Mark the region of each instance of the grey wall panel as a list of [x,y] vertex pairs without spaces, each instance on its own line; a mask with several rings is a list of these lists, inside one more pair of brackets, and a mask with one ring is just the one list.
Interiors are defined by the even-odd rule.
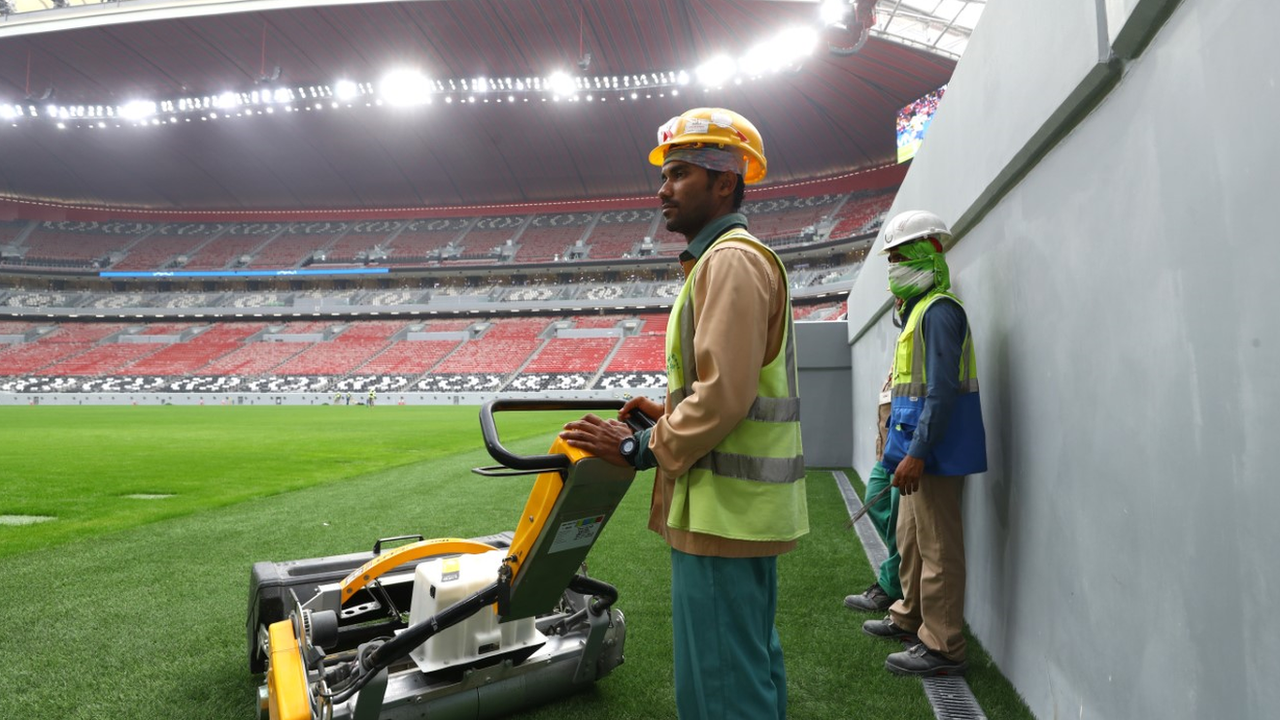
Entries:
[[[1280,583],[1280,484],[1271,479],[1272,450],[1280,433],[1280,304],[1270,292],[1280,255],[1272,217],[1280,137],[1238,117],[1240,107],[1252,118],[1280,117],[1280,78],[1256,53],[1280,23],[1280,3],[1183,0],[1109,94],[982,216],[949,255],[955,283],[973,324],[988,442],[990,472],[970,478],[964,501],[969,571],[966,613],[969,625],[1039,718],[1271,718],[1280,704],[1280,617],[1272,610]],[[879,316],[852,346],[855,434],[866,425],[870,393],[887,355],[886,337],[896,334]],[[924,156],[907,180],[916,201],[947,201],[947,177],[922,173]],[[984,146],[1000,143],[979,123],[959,140]],[[859,279],[883,288],[883,270],[868,266]],[[883,304],[881,290],[858,311],[871,319]],[[939,158],[940,134],[925,149]]]
[[849,368],[849,356],[843,323],[832,322],[800,322],[795,324],[798,362],[800,377],[802,438],[806,465],[810,467],[847,467],[849,462],[850,422],[849,405],[852,389]]
[[[904,209],[928,208],[953,225],[1007,181],[1011,168],[1060,119],[1065,101],[1095,74],[1106,51],[1100,11],[1094,0],[1058,0],[1049,3],[1014,0],[994,0],[988,4],[929,129],[929,134],[900,190],[888,217]],[[859,330],[883,308],[885,260],[873,253],[850,294],[856,311],[849,315],[850,329]]]
[[875,443],[878,430],[878,415],[879,393],[892,362],[892,354],[899,330],[893,325],[889,314],[885,314],[853,347],[853,379],[852,466],[864,480],[877,459],[875,455]]

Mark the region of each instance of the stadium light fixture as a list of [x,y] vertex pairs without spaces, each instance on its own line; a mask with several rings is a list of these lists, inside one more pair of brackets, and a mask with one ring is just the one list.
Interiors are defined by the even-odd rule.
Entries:
[[241,99],[239,94],[229,91],[223,93],[215,98],[213,103],[215,107],[220,107],[226,109],[234,108],[241,104]]
[[737,70],[737,63],[727,55],[717,55],[698,66],[694,73],[699,83],[707,87],[719,87],[731,78]]
[[120,108],[120,116],[126,119],[136,120],[148,117],[155,114],[157,110],[157,106],[155,102],[147,100],[136,100],[128,103]]
[[566,97],[574,95],[577,91],[577,86],[573,78],[563,71],[557,71],[547,78],[546,83],[546,87],[556,96],[561,96]]
[[428,78],[417,70],[402,69],[389,72],[383,79],[380,85],[380,94],[390,104],[398,106],[411,106],[425,104],[435,87]]

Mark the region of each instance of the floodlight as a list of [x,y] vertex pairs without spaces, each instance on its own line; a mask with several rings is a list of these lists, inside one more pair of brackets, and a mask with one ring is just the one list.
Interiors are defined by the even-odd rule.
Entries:
[[349,100],[355,98],[359,93],[359,89],[355,82],[345,79],[337,81],[334,85],[334,93],[337,98],[341,100]]
[[737,69],[735,61],[727,55],[718,55],[705,62],[696,68],[695,73],[699,83],[705,86],[713,87],[722,85],[733,76]]
[[0,104],[0,119],[9,120],[16,118],[18,114],[14,109],[14,107],[6,104]]
[[148,117],[156,113],[157,107],[155,102],[146,100],[135,100],[126,104],[119,109],[120,116],[132,120]]
[[561,96],[570,96],[576,93],[577,88],[573,78],[563,71],[558,71],[547,78],[547,87],[554,95]]
[[380,85],[380,93],[391,105],[406,106],[417,105],[425,103],[433,88],[431,82],[421,73],[414,70],[397,70],[385,75]]

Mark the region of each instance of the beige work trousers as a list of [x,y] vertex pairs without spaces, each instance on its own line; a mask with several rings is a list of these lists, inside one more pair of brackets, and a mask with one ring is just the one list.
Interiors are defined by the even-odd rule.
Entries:
[[900,577],[904,598],[891,605],[890,614],[895,625],[916,634],[927,647],[955,660],[965,660],[965,640],[963,632],[966,574],[961,505],[964,476],[942,476],[923,474],[917,492],[901,496],[897,528],[897,543],[901,558]]

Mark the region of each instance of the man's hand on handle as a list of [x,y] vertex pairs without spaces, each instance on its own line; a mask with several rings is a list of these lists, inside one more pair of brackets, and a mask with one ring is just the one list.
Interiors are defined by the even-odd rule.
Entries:
[[626,421],[633,410],[638,410],[645,415],[656,422],[660,418],[664,415],[665,409],[663,405],[645,397],[639,396],[630,399],[626,402],[619,412],[619,419]]
[[629,463],[622,457],[619,451],[620,442],[633,434],[631,428],[624,423],[617,420],[605,420],[593,414],[588,414],[581,419],[566,424],[559,436],[571,446],[584,450],[599,458],[617,466],[630,467]]

